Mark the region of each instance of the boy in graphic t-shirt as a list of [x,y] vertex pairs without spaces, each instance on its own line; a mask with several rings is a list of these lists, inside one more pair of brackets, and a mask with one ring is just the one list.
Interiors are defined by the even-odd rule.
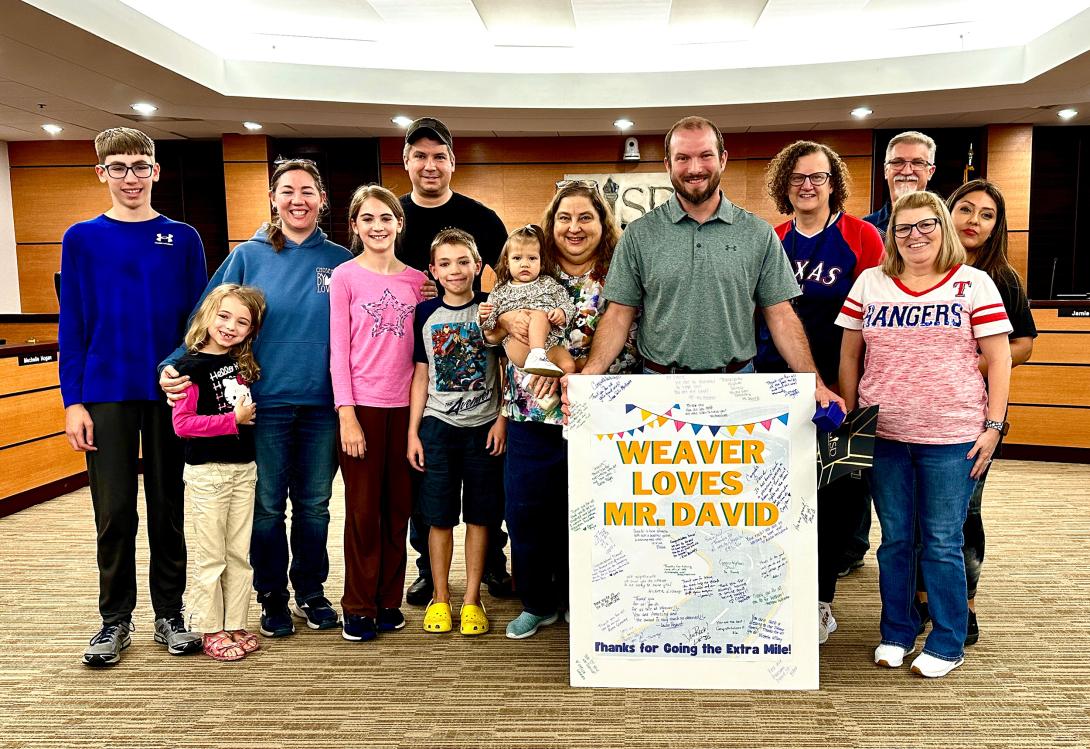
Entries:
[[500,414],[500,393],[496,350],[485,341],[479,323],[479,306],[488,297],[473,290],[473,280],[483,267],[472,236],[458,229],[440,231],[431,245],[431,273],[442,286],[442,294],[417,306],[415,318],[414,351],[415,369],[411,393],[408,457],[413,468],[421,472],[417,496],[418,510],[430,527],[429,544],[434,596],[425,613],[424,630],[435,633],[451,632],[453,616],[450,604],[449,573],[453,552],[453,527],[458,524],[460,508],[465,525],[466,589],[460,613],[460,633],[467,636],[487,633],[489,624],[479,593],[485,562],[489,528],[503,517],[503,459],[506,437],[506,418]]

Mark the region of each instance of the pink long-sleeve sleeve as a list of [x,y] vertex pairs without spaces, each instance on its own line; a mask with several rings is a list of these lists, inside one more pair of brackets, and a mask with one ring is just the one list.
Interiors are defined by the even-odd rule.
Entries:
[[197,405],[200,391],[195,383],[183,392],[184,398],[177,402],[173,410],[172,419],[175,432],[179,437],[187,438],[211,437],[238,434],[238,426],[233,412],[225,414],[211,415],[197,415]]
[[351,326],[349,292],[343,274],[335,271],[330,280],[330,368],[335,407],[354,404],[352,389],[352,378],[350,354],[351,350]]

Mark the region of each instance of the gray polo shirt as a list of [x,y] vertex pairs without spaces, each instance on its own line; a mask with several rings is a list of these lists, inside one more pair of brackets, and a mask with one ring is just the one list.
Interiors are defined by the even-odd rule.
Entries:
[[768,307],[800,295],[800,289],[778,237],[768,223],[731,203],[721,192],[717,213],[701,225],[684,212],[676,196],[627,226],[616,251],[602,292],[608,300],[643,309],[637,336],[638,349],[645,358],[662,365],[678,365],[697,370],[714,369],[755,357],[754,307]]

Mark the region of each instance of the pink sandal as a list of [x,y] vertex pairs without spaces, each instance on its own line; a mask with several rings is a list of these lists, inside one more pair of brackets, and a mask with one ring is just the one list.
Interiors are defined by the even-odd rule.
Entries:
[[247,653],[242,644],[233,640],[227,632],[223,631],[213,634],[204,634],[203,639],[203,652],[215,660],[223,662],[231,662],[241,660]]
[[234,641],[242,647],[244,651],[248,654],[260,649],[260,643],[256,635],[244,629],[229,631],[228,634]]

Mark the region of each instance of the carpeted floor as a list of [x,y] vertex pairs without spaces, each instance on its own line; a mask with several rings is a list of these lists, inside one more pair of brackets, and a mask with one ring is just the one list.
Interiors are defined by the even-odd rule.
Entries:
[[[802,693],[574,689],[568,686],[567,628],[562,622],[523,642],[506,640],[502,628],[519,610],[518,603],[485,598],[495,631],[479,639],[424,634],[421,609],[406,607],[408,628],[367,644],[346,643],[337,632],[300,631],[295,637],[263,641],[263,649],[239,664],[218,664],[202,656],[170,657],[152,641],[146,586],[146,541],[140,538],[141,590],[133,644],[117,667],[97,672],[80,665],[80,654],[98,624],[93,518],[86,489],[0,520],[0,746],[5,747],[434,747],[1090,747],[1090,466],[1001,462],[993,469],[983,505],[989,544],[978,602],[982,640],[968,651],[966,664],[942,680],[932,681],[872,666],[879,610],[873,548],[864,567],[841,581],[834,609],[840,626],[821,653],[821,690]],[[334,568],[326,591],[336,603],[341,587],[342,498],[338,481],[330,548]]]

